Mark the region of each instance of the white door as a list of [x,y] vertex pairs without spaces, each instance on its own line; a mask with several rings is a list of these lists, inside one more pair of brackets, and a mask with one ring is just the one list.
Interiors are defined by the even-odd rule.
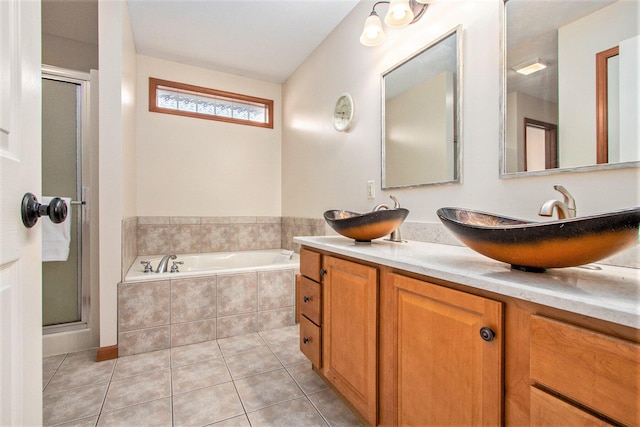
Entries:
[[40,1],[0,0],[0,426],[42,425],[41,246],[41,225],[28,229],[21,223],[20,209],[22,197],[26,192],[32,192],[40,199],[41,178],[40,33]]

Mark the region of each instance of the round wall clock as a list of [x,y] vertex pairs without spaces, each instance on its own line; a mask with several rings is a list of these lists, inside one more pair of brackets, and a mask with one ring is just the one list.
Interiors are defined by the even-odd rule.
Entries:
[[345,131],[348,129],[352,122],[354,113],[354,109],[353,100],[350,94],[344,92],[338,99],[335,106],[333,116],[333,124],[335,129],[340,132]]

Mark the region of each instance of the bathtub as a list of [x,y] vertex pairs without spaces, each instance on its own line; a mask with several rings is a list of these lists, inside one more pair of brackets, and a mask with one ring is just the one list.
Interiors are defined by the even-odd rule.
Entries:
[[124,281],[118,284],[118,352],[123,356],[160,350],[287,326],[295,325],[295,276],[299,271],[299,255],[288,250],[267,250],[202,254],[177,254],[177,258],[168,263],[169,271],[173,261],[182,261],[178,273],[144,273],[143,261],[150,261],[154,271],[163,256],[139,256],[126,274]]
[[[138,256],[125,276],[125,282],[131,282],[170,279],[189,277],[260,270],[260,271],[273,270],[285,268],[294,268],[299,266],[299,255],[292,251],[279,249],[272,249],[268,250],[262,250],[231,252],[224,252],[197,254],[177,254],[177,258],[168,262],[166,273],[154,273],[163,256]],[[154,271],[145,273],[143,265],[144,261],[150,261]],[[170,269],[174,261],[183,262],[183,264],[178,264],[179,272],[171,273]]]

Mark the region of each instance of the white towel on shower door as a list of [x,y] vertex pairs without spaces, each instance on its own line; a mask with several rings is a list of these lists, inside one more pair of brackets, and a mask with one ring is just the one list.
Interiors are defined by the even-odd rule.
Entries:
[[[62,223],[54,224],[49,217],[44,216],[41,218],[42,224],[42,261],[66,261],[69,255],[70,239],[71,210],[70,206],[71,198],[62,198],[68,207],[66,219]],[[53,197],[43,196],[41,204],[49,205]]]

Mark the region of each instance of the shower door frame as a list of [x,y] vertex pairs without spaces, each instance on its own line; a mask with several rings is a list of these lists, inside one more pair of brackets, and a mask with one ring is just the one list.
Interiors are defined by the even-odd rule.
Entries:
[[[42,79],[48,79],[78,85],[81,93],[77,98],[77,106],[76,110],[79,117],[77,124],[77,132],[76,151],[77,155],[76,200],[72,200],[72,206],[68,206],[72,213],[72,220],[78,221],[77,238],[78,250],[80,261],[77,275],[78,283],[78,313],[81,320],[47,326],[43,326],[43,335],[47,335],[84,329],[89,328],[90,308],[90,246],[89,220],[87,200],[90,187],[86,184],[91,182],[90,178],[90,155],[91,147],[85,136],[89,134],[90,118],[89,110],[90,106],[91,80],[91,74],[46,65],[42,65]],[[77,200],[79,194],[81,200]]]

